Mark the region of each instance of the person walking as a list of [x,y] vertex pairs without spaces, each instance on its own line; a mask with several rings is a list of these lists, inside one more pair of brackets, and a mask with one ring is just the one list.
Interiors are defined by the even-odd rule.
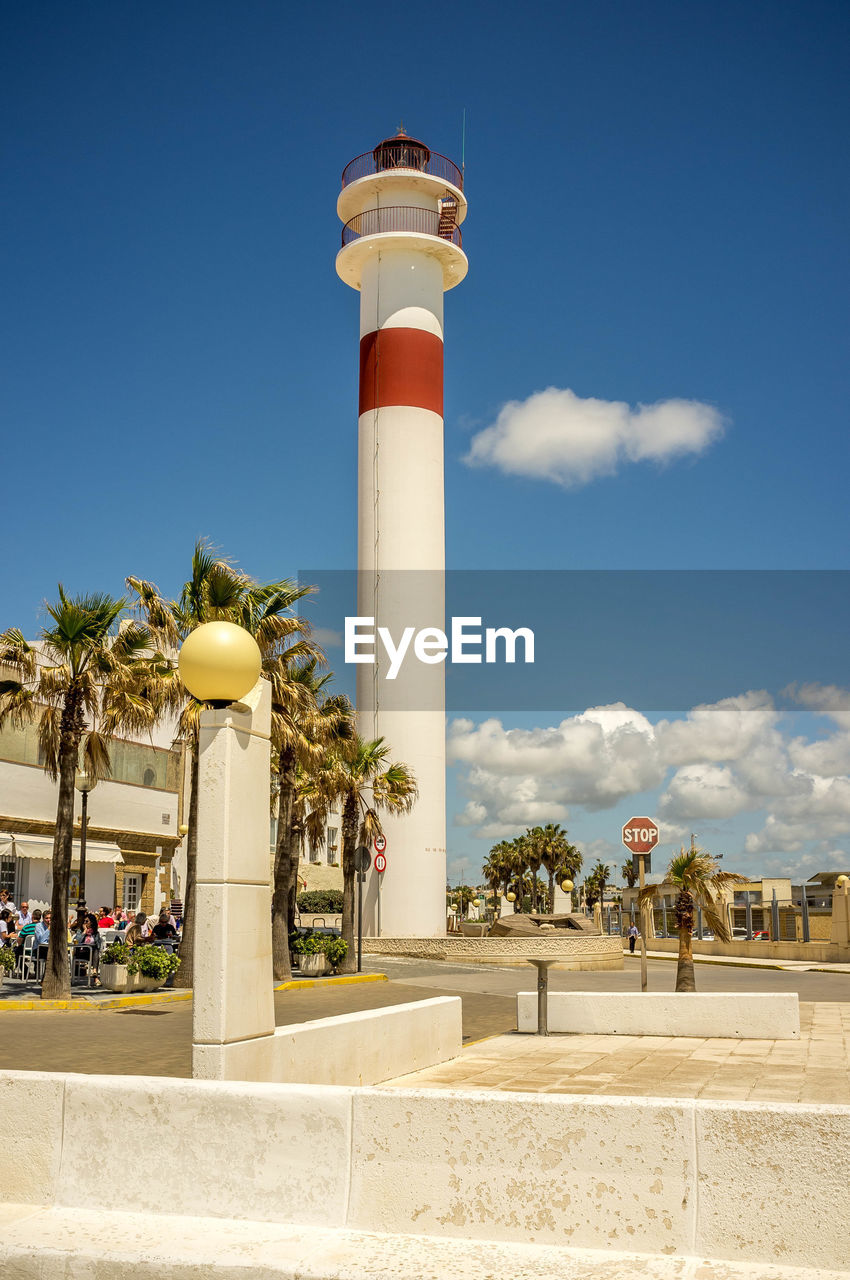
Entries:
[[629,947],[630,954],[634,954],[635,950],[636,941],[639,936],[639,931],[636,925],[633,922],[628,931]]

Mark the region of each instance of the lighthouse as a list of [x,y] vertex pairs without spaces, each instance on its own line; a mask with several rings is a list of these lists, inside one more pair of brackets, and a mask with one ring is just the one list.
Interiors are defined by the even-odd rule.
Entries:
[[[358,449],[358,615],[397,638],[410,626],[418,633],[444,628],[444,588],[443,295],[465,277],[468,266],[459,229],[467,210],[460,168],[402,130],[345,166],[337,208],[344,229],[335,268],[343,281],[360,292],[360,359]],[[369,932],[388,937],[433,937],[445,934],[446,831],[445,776],[445,666],[424,644],[391,679],[387,651],[379,644],[358,659],[356,688],[358,731],[366,739],[385,738],[392,760],[406,763],[416,776],[419,796],[411,814],[381,817],[387,843],[385,872],[369,876],[364,921]]]

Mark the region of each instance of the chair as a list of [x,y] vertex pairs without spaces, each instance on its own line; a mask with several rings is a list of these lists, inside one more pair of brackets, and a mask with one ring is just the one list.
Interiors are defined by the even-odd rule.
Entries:
[[18,962],[21,980],[26,981],[31,977],[35,977],[36,971],[36,964],[33,953],[34,952],[35,940],[34,936],[27,936],[23,942],[18,957]]
[[[97,948],[90,944],[77,943],[73,946],[72,957],[72,977],[85,977],[91,987],[97,968]],[[87,953],[85,956],[79,953]]]

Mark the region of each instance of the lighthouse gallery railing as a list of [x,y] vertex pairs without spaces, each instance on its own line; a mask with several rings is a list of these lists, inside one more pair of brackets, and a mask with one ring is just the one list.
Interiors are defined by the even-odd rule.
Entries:
[[441,216],[439,212],[410,206],[391,206],[365,211],[352,219],[342,227],[342,247],[364,236],[395,232],[409,232],[431,236],[449,241],[462,248],[461,230],[454,224],[440,232]]

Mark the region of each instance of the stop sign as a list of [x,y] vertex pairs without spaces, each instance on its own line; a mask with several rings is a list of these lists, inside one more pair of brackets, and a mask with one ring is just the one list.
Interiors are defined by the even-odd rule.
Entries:
[[648,854],[658,844],[658,827],[655,821],[646,817],[634,817],[622,828],[622,842],[629,851],[634,854]]

